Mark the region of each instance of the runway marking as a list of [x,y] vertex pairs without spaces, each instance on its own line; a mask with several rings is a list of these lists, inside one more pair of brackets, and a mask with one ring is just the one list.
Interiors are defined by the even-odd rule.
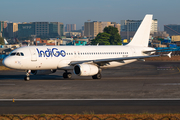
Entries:
[[174,68],[172,67],[157,67],[157,70],[174,70]]
[[25,101],[23,102],[28,101],[135,101],[133,100],[140,101],[150,101],[148,100],[155,101],[168,100],[175,101],[180,100],[180,98],[131,98],[127,99],[129,98],[126,98],[122,99],[0,99],[0,102],[9,102],[7,101],[13,102],[14,100],[14,102],[18,101],[20,102]]
[[178,66],[177,68],[180,73],[180,70]]

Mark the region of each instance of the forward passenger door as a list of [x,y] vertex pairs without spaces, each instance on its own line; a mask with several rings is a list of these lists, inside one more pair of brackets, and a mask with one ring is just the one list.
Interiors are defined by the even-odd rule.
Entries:
[[31,61],[33,62],[37,61],[37,54],[35,50],[36,49],[30,48],[29,51],[30,49],[31,57]]

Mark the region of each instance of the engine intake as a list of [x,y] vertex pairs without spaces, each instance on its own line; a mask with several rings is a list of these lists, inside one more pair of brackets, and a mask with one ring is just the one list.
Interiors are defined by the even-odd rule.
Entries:
[[78,64],[76,65],[75,65],[73,70],[76,75],[81,76],[90,76],[95,75],[99,72],[99,68],[97,66],[89,64]]

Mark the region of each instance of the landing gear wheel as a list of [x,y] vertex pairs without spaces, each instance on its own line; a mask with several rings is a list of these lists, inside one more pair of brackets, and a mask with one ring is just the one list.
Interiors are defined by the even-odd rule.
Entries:
[[69,71],[67,74],[67,78],[70,78],[68,79],[72,78],[72,75]]
[[24,77],[24,79],[25,81],[29,81],[31,79],[29,78],[31,77],[28,76]]
[[30,76],[31,70],[27,70],[26,77],[24,77],[25,82],[26,81],[29,81],[30,80]]
[[93,76],[91,77],[94,79],[101,79],[101,74],[99,73]]
[[72,74],[70,72],[67,72],[63,73],[63,78],[70,78],[68,79],[72,78]]

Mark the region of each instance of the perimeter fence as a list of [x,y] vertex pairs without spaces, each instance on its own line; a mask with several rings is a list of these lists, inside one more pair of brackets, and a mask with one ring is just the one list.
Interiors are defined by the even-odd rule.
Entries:
[[111,117],[111,116],[103,118],[101,117],[96,116],[88,117],[77,117],[67,116],[63,117],[55,116],[47,116],[49,117],[43,116],[35,116],[37,117],[31,116],[26,116],[24,117],[16,115],[0,115],[0,120],[180,120],[178,117],[174,116],[167,116],[163,117],[156,119],[158,118],[149,117],[143,118],[145,117],[136,117],[132,118],[120,117]]

